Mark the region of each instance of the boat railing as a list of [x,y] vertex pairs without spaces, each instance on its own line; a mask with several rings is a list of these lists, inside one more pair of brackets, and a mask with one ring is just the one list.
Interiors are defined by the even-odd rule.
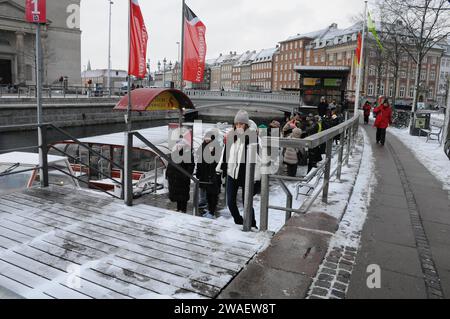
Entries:
[[[58,148],[51,144],[47,144],[47,132],[49,128],[57,131],[65,137],[69,139],[74,143],[84,148],[91,153],[108,162],[123,172],[124,168],[112,160],[104,156],[85,143],[82,142],[64,130],[50,123],[46,123],[42,124],[38,124],[15,126],[0,127],[0,131],[4,128],[22,128],[25,126],[38,129],[38,137],[39,145],[35,146],[15,148],[5,150],[1,150],[2,153],[29,150],[39,150],[39,167],[36,168],[40,170],[40,181],[41,187],[49,187],[48,177],[49,167],[71,177],[84,184],[118,199],[123,199],[124,195],[123,194],[124,185],[123,178],[124,174],[122,172],[122,180],[120,181],[115,180],[112,176],[105,174],[97,168],[87,163],[82,162],[81,158],[77,158]],[[122,191],[120,197],[113,193],[107,191],[85,180],[78,176],[73,175],[55,166],[49,166],[47,158],[50,148],[65,156],[69,159],[95,172],[106,179],[113,181],[113,183],[121,187]],[[0,177],[3,176],[22,173],[20,172],[13,172],[6,174],[0,174]]]
[[194,184],[193,216],[200,216],[199,207],[199,193],[200,181],[195,177],[173,161],[170,157],[162,152],[159,148],[149,141],[142,135],[139,132],[133,131],[130,132],[126,132],[125,151],[124,161],[125,165],[124,172],[125,179],[124,180],[124,198],[126,205],[131,206],[133,205],[132,172],[131,163],[131,159],[133,144],[133,137],[135,137],[141,141],[161,158],[165,160],[177,170],[182,174],[190,179]]

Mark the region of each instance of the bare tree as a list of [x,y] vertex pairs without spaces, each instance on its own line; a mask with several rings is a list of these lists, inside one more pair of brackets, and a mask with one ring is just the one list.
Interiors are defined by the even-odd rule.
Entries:
[[450,6],[448,0],[382,0],[383,9],[388,13],[387,17],[395,18],[395,21],[389,21],[389,23],[400,26],[401,24],[401,33],[404,39],[400,44],[403,48],[410,56],[416,64],[414,95],[412,110],[412,114],[411,133],[412,131],[419,93],[420,82],[423,61],[429,51],[450,34],[450,18],[449,20]]

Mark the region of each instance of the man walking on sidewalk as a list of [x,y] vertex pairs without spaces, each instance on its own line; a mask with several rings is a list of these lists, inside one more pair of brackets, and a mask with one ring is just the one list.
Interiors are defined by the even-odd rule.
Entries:
[[376,138],[376,142],[384,146],[385,142],[387,128],[392,124],[392,109],[387,98],[385,98],[382,103],[382,104],[375,108],[374,111],[376,115],[376,119],[374,125],[377,129]]

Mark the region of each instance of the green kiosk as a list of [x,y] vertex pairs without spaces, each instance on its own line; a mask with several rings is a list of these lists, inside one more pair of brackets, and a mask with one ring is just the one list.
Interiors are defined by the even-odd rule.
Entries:
[[321,96],[325,96],[329,104],[332,100],[336,100],[338,107],[338,111],[341,112],[348,108],[348,102],[346,99],[348,79],[351,71],[350,67],[322,66],[297,66],[293,69],[300,75],[300,104],[298,110],[301,113],[317,112],[317,105],[319,104]]

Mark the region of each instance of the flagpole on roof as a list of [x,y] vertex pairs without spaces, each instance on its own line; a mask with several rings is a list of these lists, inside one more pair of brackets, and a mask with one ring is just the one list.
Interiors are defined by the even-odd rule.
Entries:
[[356,89],[355,102],[354,112],[354,116],[357,116],[359,107],[361,86],[363,69],[364,63],[363,59],[364,55],[365,34],[367,19],[367,5],[368,1],[365,1],[364,18],[363,28],[362,35],[362,41],[361,50],[360,57],[361,55],[359,66],[357,81]]
[[127,131],[130,132],[132,128],[131,119],[131,107],[132,103],[131,96],[131,74],[130,69],[131,47],[131,1],[133,0],[129,0],[128,25],[128,85],[127,89],[128,93],[128,101],[127,112],[125,121],[127,126]]

